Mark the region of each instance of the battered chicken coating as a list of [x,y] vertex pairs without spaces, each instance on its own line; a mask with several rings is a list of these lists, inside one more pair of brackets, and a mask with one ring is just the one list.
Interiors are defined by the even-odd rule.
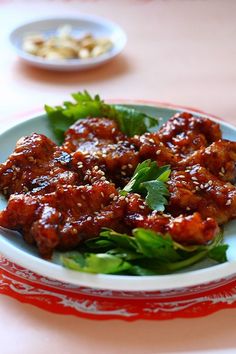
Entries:
[[[28,243],[36,245],[42,257],[50,258],[54,250],[72,250],[89,238],[97,237],[104,226],[116,231],[130,233],[133,228],[144,227],[164,234],[168,233],[177,241],[183,244],[205,244],[215,236],[218,231],[218,224],[223,224],[236,217],[236,188],[231,182],[235,181],[236,143],[222,140],[219,125],[208,119],[195,117],[188,113],[182,113],[176,115],[161,127],[160,131],[130,138],[121,133],[115,121],[104,118],[91,118],[81,119],[66,132],[63,146],[59,147],[44,135],[36,134],[20,139],[13,154],[0,167],[0,190],[9,200],[6,208],[0,212],[0,226],[19,231]],[[131,192],[124,196],[119,195],[119,191],[130,179],[137,165],[146,159],[155,160],[159,166],[170,164],[172,171],[168,186],[170,194],[165,214],[150,210],[141,196]]]
[[65,250],[74,248],[85,239],[98,235],[102,227],[110,225],[117,229],[122,229],[121,219],[124,214],[119,212],[119,204],[115,203],[112,209],[109,210],[111,202],[114,203],[114,199],[117,193],[115,186],[105,181],[98,181],[92,186],[87,184],[82,186],[59,185],[54,192],[46,194],[12,194],[8,202],[7,208],[0,213],[0,225],[21,232],[28,243],[36,244],[41,255],[45,258],[50,258],[54,249],[56,248]]
[[81,119],[70,128],[65,134],[65,141],[63,148],[68,152],[73,154],[73,159],[83,161],[84,167],[92,170],[93,166],[97,166],[104,172],[108,179],[114,182],[118,186],[124,186],[130,178],[139,162],[139,154],[136,148],[128,137],[124,136],[118,129],[116,122],[109,119],[92,118],[90,119]]
[[205,168],[199,165],[198,165],[188,167],[185,171],[176,171],[172,172],[168,185],[170,194],[169,202],[167,210],[173,215],[177,215],[180,213],[190,213],[198,211],[204,219],[210,217],[215,219],[219,224],[223,224],[236,217],[236,188],[231,183],[227,183],[219,179]]
[[0,190],[7,198],[13,193],[25,193],[29,191],[33,193],[42,193],[49,192],[55,189],[58,184],[76,184],[82,181],[82,177],[76,172],[71,170],[71,163],[72,157],[49,139],[46,136],[34,133],[30,136],[21,138],[17,143],[15,150],[11,155],[6,162],[0,165]]
[[165,214],[150,210],[145,204],[138,194],[130,194],[125,219],[126,224],[131,227],[131,229],[139,227],[150,229],[163,234],[169,233],[176,242],[189,245],[194,244],[203,244],[212,239],[219,230],[217,223],[213,218],[207,218],[204,220],[198,212],[187,216],[181,215],[174,217],[170,214]]
[[224,181],[228,181],[234,183],[236,179],[236,142],[224,140],[220,140],[213,143],[206,148],[202,148],[186,158],[181,161],[179,165],[182,167],[191,166],[198,164],[206,168],[213,174]]
[[147,133],[140,136],[134,136],[131,140],[139,152],[139,160],[142,161],[147,159],[151,159],[157,162],[158,166],[162,166],[168,164],[172,166],[176,166],[180,160],[180,157],[173,153],[171,149],[162,142],[158,134],[159,133]]
[[218,124],[209,119],[200,117],[196,117],[189,113],[183,112],[175,115],[166,122],[157,133],[161,141],[171,149],[173,153],[178,155],[183,158],[183,157],[187,156],[202,147],[206,147],[215,141],[221,139],[222,135]]

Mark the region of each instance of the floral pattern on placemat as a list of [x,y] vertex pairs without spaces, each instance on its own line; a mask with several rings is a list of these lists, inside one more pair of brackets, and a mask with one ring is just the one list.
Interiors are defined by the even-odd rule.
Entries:
[[5,258],[1,256],[0,261],[0,293],[10,296],[22,302],[30,304],[51,312],[60,314],[71,315],[93,319],[123,319],[128,321],[142,319],[158,320],[180,318],[188,318],[204,316],[225,308],[232,308],[236,307],[236,278],[234,277],[211,283],[189,288],[184,288],[175,290],[154,292],[133,292],[102,290],[76,286],[49,279],[16,265]]

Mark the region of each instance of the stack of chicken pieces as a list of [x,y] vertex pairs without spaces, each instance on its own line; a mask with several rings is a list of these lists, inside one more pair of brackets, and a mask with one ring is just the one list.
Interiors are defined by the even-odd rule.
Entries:
[[[115,121],[104,118],[92,118],[82,119],[69,128],[65,135],[65,140],[63,146],[58,146],[47,137],[36,133],[20,139],[17,143],[15,150],[5,163],[0,165],[0,190],[9,201],[4,211],[0,211],[0,226],[20,232],[27,243],[36,245],[42,258],[51,258],[54,249],[63,250],[73,250],[86,239],[98,236],[103,227],[108,227],[116,231],[129,233],[133,228],[140,227],[151,229],[164,234],[168,233],[177,241],[183,244],[205,244],[215,236],[221,225],[236,217],[236,189],[234,185],[236,174],[236,142],[223,140],[219,125],[209,119],[196,117],[188,113],[178,113],[166,122],[158,132],[129,138],[120,131]],[[138,164],[147,159],[155,160],[159,166],[170,164],[172,172],[168,184],[170,196],[164,213],[150,210],[142,197],[135,193],[128,193],[126,197],[120,195],[118,190],[127,184]]]

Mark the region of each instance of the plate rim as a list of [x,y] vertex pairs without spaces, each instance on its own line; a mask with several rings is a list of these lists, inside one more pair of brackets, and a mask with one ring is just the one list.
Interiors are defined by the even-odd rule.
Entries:
[[[143,276],[142,277],[114,275],[84,273],[67,269],[59,265],[32,255],[7,242],[7,238],[0,234],[0,241],[1,253],[11,261],[38,274],[57,280],[74,285],[107,290],[128,291],[132,292],[139,291],[162,291],[182,289],[194,286],[199,286],[231,277],[236,274],[236,261],[230,261],[207,268],[191,271],[184,273],[165,275]],[[212,115],[193,108],[155,101],[141,100],[133,100],[117,99],[115,100],[109,100],[117,103],[124,104],[147,106],[158,108],[163,108],[184,111],[197,114],[203,117],[208,117],[212,120],[222,125],[227,127],[236,132],[235,126]],[[45,111],[32,115],[3,130],[0,134],[0,139],[5,134],[30,121],[41,119],[46,116]],[[203,277],[207,272],[207,278]],[[12,254],[12,249],[16,252]],[[31,262],[33,257],[34,262]]]
[[[32,65],[50,70],[71,70],[88,69],[104,63],[111,60],[118,55],[123,51],[127,43],[127,36],[125,32],[122,27],[113,21],[107,19],[100,16],[82,13],[77,16],[50,16],[29,21],[20,24],[11,30],[8,36],[9,41],[16,54],[24,61]],[[65,21],[65,23],[71,21],[76,21],[78,22],[82,20],[87,21],[91,23],[96,23],[108,28],[113,28],[116,32],[120,34],[122,42],[120,46],[116,46],[115,42],[113,49],[95,58],[82,59],[77,59],[53,60],[49,60],[34,56],[26,52],[21,48],[14,44],[14,40],[15,36],[18,36],[18,32],[28,26],[35,24],[42,23],[50,21]]]

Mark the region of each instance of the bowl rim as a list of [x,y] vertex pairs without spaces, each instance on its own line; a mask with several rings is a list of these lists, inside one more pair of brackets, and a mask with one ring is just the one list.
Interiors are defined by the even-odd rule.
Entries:
[[[11,261],[38,274],[60,281],[74,285],[106,290],[135,292],[136,291],[165,291],[174,290],[207,284],[212,282],[216,282],[236,275],[236,261],[229,261],[225,263],[202,269],[182,273],[166,275],[138,276],[113,275],[84,273],[67,269],[60,265],[52,263],[51,261],[44,260],[28,253],[7,242],[7,238],[0,234],[0,241],[1,253]],[[236,127],[210,114],[201,111],[197,109],[162,102],[143,100],[133,100],[118,99],[106,101],[134,105],[143,105],[159,108],[163,108],[191,112],[189,113],[197,114],[203,117],[207,117],[220,124],[227,127],[236,132]],[[42,112],[30,116],[7,129],[3,130],[0,135],[0,140],[4,134],[13,132],[17,127],[30,121],[46,117],[46,113]]]

